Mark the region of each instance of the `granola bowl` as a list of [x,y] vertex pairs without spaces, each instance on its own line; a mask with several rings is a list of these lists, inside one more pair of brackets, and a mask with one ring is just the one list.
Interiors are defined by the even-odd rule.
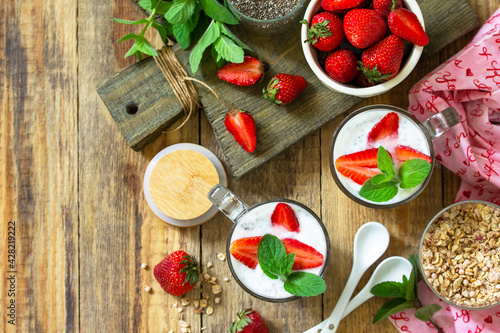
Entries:
[[431,290],[443,301],[458,308],[469,310],[486,309],[500,304],[500,206],[484,201],[473,200],[455,203],[442,210],[431,220],[423,234],[419,250],[419,265],[425,281]]

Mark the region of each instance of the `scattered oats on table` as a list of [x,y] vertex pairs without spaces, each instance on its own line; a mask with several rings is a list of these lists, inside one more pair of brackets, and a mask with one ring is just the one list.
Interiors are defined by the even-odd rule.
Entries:
[[422,246],[421,261],[425,277],[429,283],[445,299],[460,306],[471,307],[482,307],[491,305],[500,301],[500,210],[495,207],[476,203],[458,204],[444,212],[429,228],[425,234]]

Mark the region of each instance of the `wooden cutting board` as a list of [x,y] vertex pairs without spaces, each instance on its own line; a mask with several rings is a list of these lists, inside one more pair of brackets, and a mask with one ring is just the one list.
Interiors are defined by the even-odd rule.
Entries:
[[[305,136],[312,132],[359,102],[360,98],[334,92],[326,88],[316,77],[307,64],[301,49],[300,28],[298,24],[290,34],[274,37],[263,37],[251,34],[237,27],[231,27],[241,40],[251,47],[259,59],[270,64],[270,69],[260,83],[250,87],[239,87],[219,80],[216,76],[217,68],[209,55],[205,58],[196,74],[192,74],[188,62],[189,52],[182,50],[177,44],[173,48],[180,61],[190,76],[203,81],[214,89],[219,96],[218,100],[212,93],[202,86],[195,84],[205,111],[211,124],[229,167],[234,177],[238,178],[275,156]],[[162,74],[152,58],[148,58],[123,70],[99,84],[97,90],[130,146],[138,150],[161,133],[161,130],[183,113],[180,105]],[[466,0],[419,0],[430,42],[424,49],[423,58],[428,57],[477,26],[478,19]],[[281,72],[304,76],[308,83],[306,88],[292,104],[285,106],[278,106],[268,100],[261,99],[262,90],[272,76]],[[257,148],[255,152],[250,154],[243,150],[226,130],[223,122],[226,114],[231,108],[232,103],[234,107],[249,111],[255,118],[258,135]],[[138,108],[134,114],[127,112],[127,106],[134,105]]]

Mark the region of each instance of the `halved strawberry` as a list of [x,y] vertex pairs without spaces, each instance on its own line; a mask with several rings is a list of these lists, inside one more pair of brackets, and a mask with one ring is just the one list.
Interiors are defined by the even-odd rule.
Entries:
[[372,144],[381,139],[391,136],[397,136],[398,132],[399,124],[399,118],[398,114],[394,112],[390,112],[385,116],[373,127],[368,135],[368,144]]
[[402,163],[408,160],[413,159],[421,159],[425,160],[430,163],[432,163],[432,158],[427,155],[416,150],[410,147],[402,145],[398,145],[395,150],[396,156],[397,159]]
[[294,232],[299,232],[299,222],[291,206],[285,203],[278,203],[272,214],[271,218],[271,222],[273,226],[282,226],[288,230]]
[[377,166],[377,159],[378,147],[340,156],[335,162],[335,165],[338,172],[344,176],[349,178],[359,185],[363,185],[367,180],[377,174],[381,173]]
[[230,63],[224,66],[218,70],[217,75],[221,80],[238,85],[243,86],[249,86],[255,84],[260,78],[264,74],[264,69],[263,65],[260,61],[253,57],[249,56],[245,56],[243,63]]
[[322,265],[324,261],[324,256],[314,248],[295,239],[287,238],[282,240],[285,247],[287,254],[294,252],[295,254],[295,258],[292,270],[299,270],[318,267]]
[[254,237],[241,238],[236,240],[231,243],[230,248],[230,252],[234,258],[241,262],[249,268],[253,269],[257,266],[258,262],[257,252],[259,243],[263,236],[258,236]]
[[256,137],[256,130],[254,118],[247,112],[242,110],[234,109],[232,106],[232,109],[227,115],[224,122],[226,128],[234,137],[237,142],[247,151],[251,153],[255,150],[257,138]]

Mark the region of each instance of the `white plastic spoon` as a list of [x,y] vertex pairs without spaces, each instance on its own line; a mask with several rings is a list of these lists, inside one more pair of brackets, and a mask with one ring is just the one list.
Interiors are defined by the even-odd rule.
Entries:
[[[412,269],[412,265],[407,259],[398,256],[394,256],[385,259],[377,266],[369,280],[363,289],[353,298],[349,302],[346,307],[342,316],[342,320],[344,318],[359,306],[374,296],[370,291],[377,284],[388,281],[402,282],[402,276],[405,275],[409,278]],[[328,318],[314,327],[304,332],[305,333],[317,333],[322,332],[322,329],[328,321]]]
[[347,304],[356,286],[364,273],[386,250],[389,244],[389,234],[386,228],[381,224],[377,222],[369,222],[361,226],[357,232],[354,241],[354,245],[353,264],[351,272],[345,287],[332,313],[323,328],[323,332],[332,333],[336,331]]

